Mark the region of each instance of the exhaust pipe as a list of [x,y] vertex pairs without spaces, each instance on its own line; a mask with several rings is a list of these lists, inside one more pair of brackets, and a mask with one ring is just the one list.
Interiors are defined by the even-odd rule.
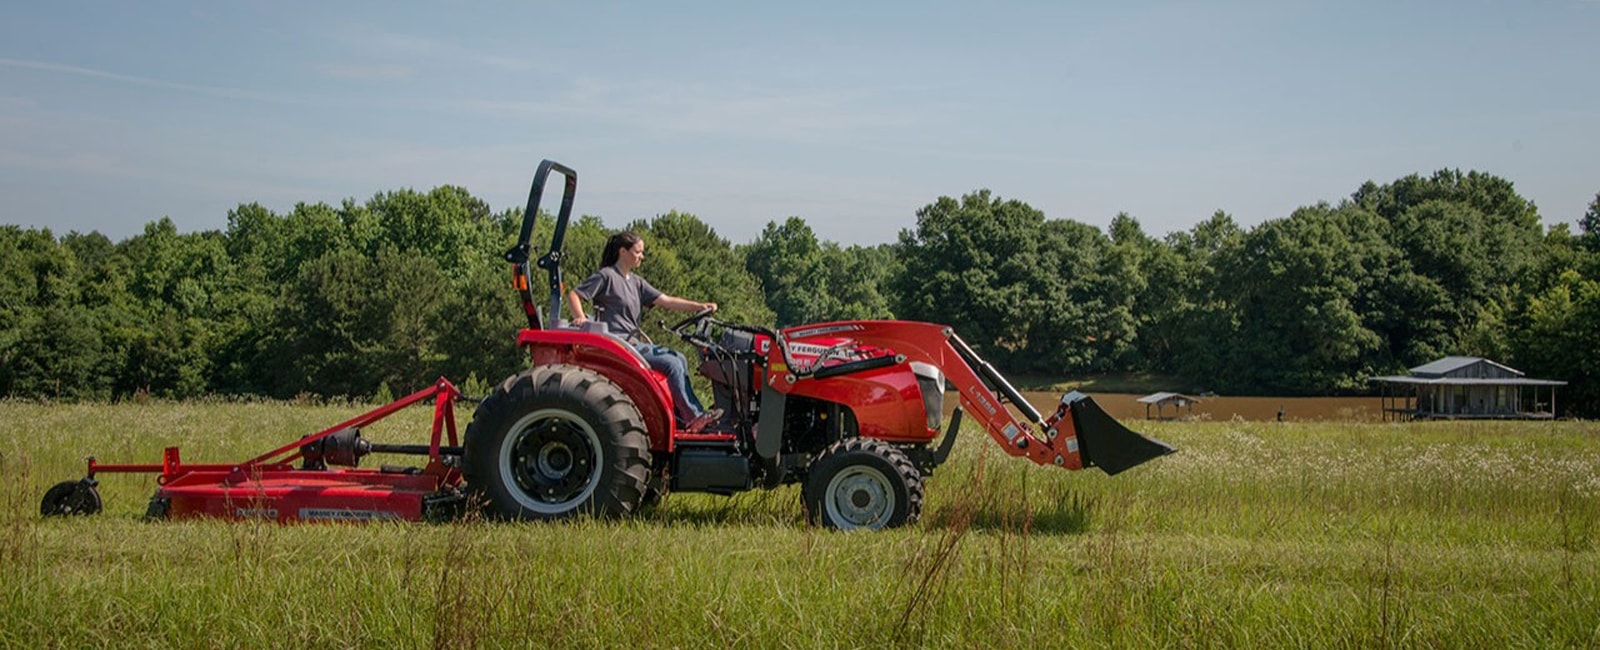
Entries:
[[1077,391],[1072,391],[1062,396],[1062,403],[1070,410],[1085,467],[1092,466],[1098,467],[1108,475],[1114,475],[1155,458],[1177,452],[1172,446],[1130,430],[1110,416],[1090,397]]

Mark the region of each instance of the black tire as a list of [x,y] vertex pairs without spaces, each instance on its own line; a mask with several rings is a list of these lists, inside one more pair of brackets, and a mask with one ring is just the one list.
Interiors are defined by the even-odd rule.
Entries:
[[92,483],[84,480],[62,481],[48,489],[41,502],[41,516],[93,515],[101,511],[103,507],[102,499]]
[[920,516],[924,495],[922,474],[902,451],[884,442],[870,439],[854,438],[838,442],[825,449],[813,463],[803,487],[803,497],[810,522],[839,530],[862,529],[876,530],[913,524]]
[[642,513],[647,514],[653,512],[663,503],[664,499],[663,493],[653,488],[647,488],[646,492],[635,510],[636,513]]
[[646,488],[638,509],[642,511],[648,511],[660,505],[666,497],[669,478],[664,469],[659,469],[651,472]]
[[463,473],[467,482],[497,518],[509,519],[558,519],[583,514],[605,517],[625,515],[636,511],[645,493],[651,465],[648,439],[640,412],[620,387],[596,372],[575,366],[555,365],[538,367],[509,378],[479,405],[465,435]]

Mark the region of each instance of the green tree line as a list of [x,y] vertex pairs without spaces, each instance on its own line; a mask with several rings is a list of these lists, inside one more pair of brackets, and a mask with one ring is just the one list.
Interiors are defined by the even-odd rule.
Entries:
[[[1318,203],[1245,229],[1221,211],[1185,230],[1155,237],[1124,213],[1103,231],[982,190],[929,202],[893,243],[849,247],[820,239],[801,216],[770,223],[752,242],[734,245],[694,215],[674,212],[614,225],[592,215],[576,219],[566,235],[569,282],[591,271],[612,228],[637,230],[652,243],[646,276],[667,293],[715,299],[731,319],[782,326],[838,319],[899,318],[947,323],[1003,370],[1058,378],[1129,371],[1172,376],[1191,390],[1280,395],[1371,393],[1370,376],[1397,373],[1448,354],[1487,356],[1537,376],[1570,381],[1562,393],[1564,414],[1594,416],[1600,409],[1600,257],[1600,194],[1575,224],[1544,228],[1536,207],[1503,179],[1485,173],[1447,170],[1361,186],[1338,204]],[[142,233],[116,243],[99,233],[55,235],[48,230],[0,225],[0,396],[114,400],[136,394],[183,398],[214,394],[286,397],[403,394],[444,376],[482,386],[527,364],[511,341],[523,322],[501,254],[514,242],[520,210],[496,212],[463,188],[383,192],[364,202],[301,204],[281,215],[252,202],[231,210],[224,230],[180,234],[168,218],[147,224]],[[534,234],[536,248],[548,242],[553,220],[545,217]]]

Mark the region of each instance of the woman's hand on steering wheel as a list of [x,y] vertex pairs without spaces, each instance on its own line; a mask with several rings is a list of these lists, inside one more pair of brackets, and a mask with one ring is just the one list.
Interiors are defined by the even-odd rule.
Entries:
[[669,329],[683,337],[685,328],[698,323],[718,310],[715,302],[711,303],[704,303],[703,307],[690,316],[673,325]]

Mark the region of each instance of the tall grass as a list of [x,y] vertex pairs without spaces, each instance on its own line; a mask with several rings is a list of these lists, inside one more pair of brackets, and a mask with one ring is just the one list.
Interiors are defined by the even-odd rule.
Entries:
[[[319,525],[141,521],[152,477],[102,475],[106,512],[89,518],[39,519],[38,499],[53,482],[80,477],[89,453],[108,461],[156,462],[163,446],[178,444],[189,461],[240,460],[354,414],[357,409],[264,404],[39,405],[9,402],[0,412],[0,647],[838,647],[1595,647],[1600,644],[1600,427],[1590,423],[1319,424],[1153,423],[1144,428],[1183,451],[1115,477],[1038,467],[1005,456],[976,429],[966,432],[951,461],[930,479],[923,522],[906,530],[841,534],[808,527],[794,487],[730,498],[676,494],[640,517],[614,522]],[[425,436],[429,412],[416,408],[368,437],[395,443]]]

